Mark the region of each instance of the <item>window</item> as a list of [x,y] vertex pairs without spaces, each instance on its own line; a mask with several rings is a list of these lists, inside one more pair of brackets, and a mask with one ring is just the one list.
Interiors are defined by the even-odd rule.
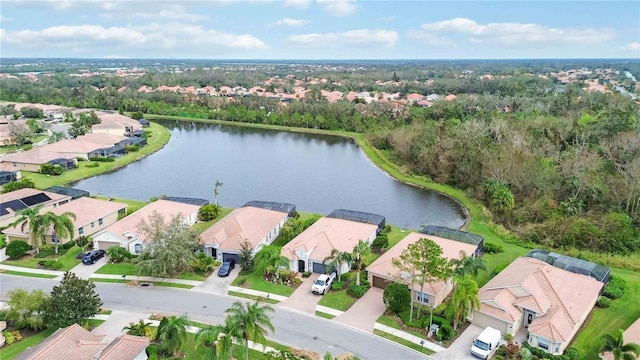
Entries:
[[91,222],[91,227],[92,229],[95,225],[95,222]]
[[82,235],[84,232],[83,226],[82,228],[81,226],[78,230],[79,235]]
[[554,344],[554,353],[559,353],[560,351],[560,344]]
[[135,244],[134,246],[134,250],[135,254],[140,254],[142,250],[142,245],[140,244]]
[[539,338],[538,339],[538,347],[540,348],[548,351],[549,350],[550,342],[546,340]]
[[98,221],[99,226],[100,225],[103,225],[103,220],[101,217]]
[[429,302],[429,295],[424,293],[416,292],[416,300],[423,303],[428,304]]

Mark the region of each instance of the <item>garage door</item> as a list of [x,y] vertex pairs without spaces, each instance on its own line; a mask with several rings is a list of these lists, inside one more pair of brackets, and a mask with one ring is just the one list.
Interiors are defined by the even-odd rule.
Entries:
[[384,289],[391,281],[387,279],[381,277],[375,276],[373,276],[373,287]]
[[325,274],[327,269],[327,265],[325,264],[314,262],[312,264],[312,272],[315,273]]
[[223,261],[228,260],[226,259],[231,259],[235,260],[236,264],[237,263],[241,262],[239,261],[240,259],[238,254],[223,253]]
[[97,241],[96,244],[98,249],[105,250],[106,250],[111,247],[118,246],[120,246],[119,242],[98,241]]
[[506,322],[501,320],[485,314],[478,311],[473,311],[473,316],[471,322],[473,324],[484,328],[489,326],[494,328],[498,330],[504,335],[507,331],[508,327]]

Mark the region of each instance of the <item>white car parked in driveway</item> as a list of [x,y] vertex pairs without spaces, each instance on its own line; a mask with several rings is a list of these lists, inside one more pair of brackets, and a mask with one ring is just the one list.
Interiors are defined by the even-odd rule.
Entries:
[[315,294],[320,294],[324,295],[331,286],[336,276],[335,272],[333,272],[329,275],[325,274],[320,275],[312,285],[311,292]]

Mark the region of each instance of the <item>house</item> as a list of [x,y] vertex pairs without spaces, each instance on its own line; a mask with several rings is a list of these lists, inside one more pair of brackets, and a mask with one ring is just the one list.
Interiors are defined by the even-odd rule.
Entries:
[[[384,288],[391,282],[404,282],[410,285],[410,275],[400,271],[400,269],[393,264],[393,259],[397,259],[408,246],[423,238],[429,239],[433,241],[443,249],[443,256],[449,260],[461,258],[461,252],[468,256],[474,256],[476,252],[477,246],[475,245],[416,232],[411,232],[393,247],[389,249],[371,264],[366,268],[368,281],[375,287]],[[414,284],[411,293],[412,299],[421,303],[435,307],[441,304],[449,294],[453,288],[453,283],[449,280],[426,283],[421,293],[421,284]]]
[[6,116],[0,116],[0,146],[4,146],[11,145],[14,143],[11,133],[13,127],[27,127],[26,120],[21,119],[15,120],[11,119]]
[[53,186],[45,189],[45,191],[70,196],[72,200],[74,200],[82,197],[86,197],[90,196],[90,192],[74,188],[58,186]]
[[13,166],[6,163],[0,163],[0,186],[10,182],[18,180],[22,178],[22,174],[21,170],[13,168]]
[[263,246],[270,245],[279,236],[280,230],[295,212],[295,206],[291,204],[264,202],[254,201],[234,210],[200,235],[200,243],[204,248],[206,254],[222,261],[232,258],[238,262],[242,244],[245,240],[252,246],[254,256]]
[[52,144],[48,144],[43,146],[46,150],[60,154],[68,157],[81,158],[87,160],[92,157],[111,157],[124,154],[125,152],[123,147],[114,143],[108,144],[90,142],[79,139],[66,139]]
[[148,221],[151,215],[155,213],[159,214],[164,217],[165,221],[169,221],[175,216],[180,215],[185,226],[191,226],[197,221],[197,217],[200,206],[161,199],[149,204],[113,224],[94,236],[94,247],[97,249],[107,249],[113,246],[120,246],[125,248],[134,254],[140,254],[144,248],[144,244],[147,240],[145,234],[139,231],[139,225],[144,221]]
[[75,156],[67,154],[61,154],[47,149],[46,146],[41,146],[25,151],[7,154],[1,157],[0,158],[0,163],[6,164],[5,167],[5,171],[16,171],[21,170],[35,172],[39,172],[42,164],[57,164],[62,166],[66,169],[71,169],[77,167],[77,160]]
[[[127,205],[122,203],[96,199],[88,197],[81,197],[51,209],[40,212],[50,211],[57,215],[69,212],[75,214],[75,219],[71,219],[74,226],[74,232],[70,238],[58,239],[59,243],[63,244],[76,239],[81,236],[90,236],[104,229],[118,221],[118,216],[125,213]],[[19,240],[29,241],[28,231],[22,231],[21,227],[16,226],[7,228],[1,232],[6,235],[8,241]],[[53,231],[50,229],[45,235],[45,244],[54,244]]]
[[[640,317],[630,326],[623,333],[623,344],[627,344],[631,343],[640,346]],[[605,360],[614,360],[614,356],[612,352],[600,353],[600,359]]]
[[78,141],[82,141],[109,146],[116,145],[127,138],[123,135],[107,133],[87,133],[86,135],[79,136],[74,140]]
[[416,102],[420,101],[424,99],[424,95],[416,93],[411,93],[406,96],[406,99],[411,102]]
[[2,194],[0,206],[0,227],[5,227],[19,219],[18,211],[39,205],[42,206],[42,211],[49,211],[72,200],[70,196],[63,195],[30,188],[25,188]]
[[103,111],[99,111],[95,114],[101,119],[101,123],[93,125],[91,129],[92,133],[109,133],[119,135],[125,135],[127,128],[137,130],[142,128],[142,125],[137,121],[129,117],[115,113]]
[[[283,247],[280,253],[290,261],[290,268],[302,272],[310,271],[316,273],[327,273],[327,264],[323,261],[331,255],[333,249],[343,252],[351,252],[361,239],[371,244],[381,229],[380,224],[384,227],[384,217],[374,214],[343,210],[339,210],[326,217],[321,218]],[[344,264],[340,270],[341,274],[348,271],[348,265]],[[340,216],[350,214],[355,216]]]
[[[490,326],[499,330],[504,334],[514,335],[523,329],[528,332],[528,343],[552,354],[562,354],[568,346],[592,310],[605,284],[594,277],[583,274],[588,272],[583,270],[590,268],[604,267],[582,260],[563,256],[556,266],[542,260],[530,256],[518,258],[498,274],[479,290],[480,308],[472,312],[470,319],[472,323],[481,327]],[[560,267],[567,267],[567,271]]]
[[99,360],[147,360],[146,349],[150,342],[149,338],[129,335],[123,335],[110,342],[104,341],[105,335],[96,335],[76,323],[68,327],[58,329],[41,343],[32,347],[27,349],[15,358],[17,360],[45,360],[54,359],[77,360],[86,360],[90,359]]

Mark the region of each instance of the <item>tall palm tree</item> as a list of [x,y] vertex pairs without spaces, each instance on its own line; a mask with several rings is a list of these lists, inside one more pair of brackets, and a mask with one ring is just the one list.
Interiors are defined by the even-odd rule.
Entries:
[[452,259],[450,262],[453,268],[453,272],[455,276],[462,278],[467,275],[471,275],[476,276],[480,270],[486,270],[486,266],[484,260],[481,258],[469,256],[463,251],[460,251],[460,259]]
[[341,281],[341,268],[343,264],[351,265],[353,261],[351,253],[347,252],[343,252],[339,250],[334,248],[331,252],[329,256],[328,256],[323,260],[323,264],[329,261],[327,265],[327,269],[335,268],[337,271],[338,281]]
[[267,313],[275,311],[271,306],[267,305],[260,306],[258,302],[245,304],[239,301],[235,301],[231,307],[225,311],[227,316],[226,325],[231,332],[232,336],[237,339],[243,341],[245,348],[245,360],[248,360],[249,350],[249,340],[259,343],[266,347],[266,338],[267,330],[274,332],[275,330]]
[[356,285],[360,285],[360,277],[362,262],[364,257],[371,253],[371,249],[368,242],[361,240],[359,240],[358,244],[354,247],[352,255],[353,259],[355,260],[357,273],[356,274]]
[[453,318],[453,326],[455,330],[459,323],[465,319],[473,309],[479,309],[480,303],[478,296],[478,284],[469,276],[456,279],[457,284],[453,292],[448,306],[446,310],[448,316]]
[[195,338],[198,344],[210,350],[206,354],[205,360],[231,359],[233,347],[232,329],[231,329],[226,325],[210,325],[200,329]]
[[47,224],[46,228],[53,227],[53,240],[55,244],[55,253],[58,254],[58,246],[60,239],[67,238],[71,241],[73,239],[75,227],[73,222],[71,219],[76,220],[76,215],[71,212],[65,212],[59,215],[52,212],[48,212],[41,216],[44,216],[43,223]]
[[24,209],[18,212],[19,218],[14,222],[9,225],[9,227],[16,227],[19,225],[22,232],[27,232],[30,245],[36,248],[36,252],[39,252],[39,246],[40,240],[44,240],[44,236],[48,227],[43,221],[43,219],[40,213],[42,206],[40,205],[33,207]]
[[158,327],[158,335],[157,335],[163,349],[164,349],[172,355],[176,355],[177,351],[183,346],[186,340],[187,332],[186,328],[188,319],[184,315],[179,317],[171,316],[165,323]]
[[640,346],[636,344],[630,343],[624,344],[623,330],[619,329],[615,336],[609,334],[605,334],[600,337],[604,340],[604,344],[602,348],[602,352],[612,352],[614,356],[614,360],[634,360],[640,357]]

